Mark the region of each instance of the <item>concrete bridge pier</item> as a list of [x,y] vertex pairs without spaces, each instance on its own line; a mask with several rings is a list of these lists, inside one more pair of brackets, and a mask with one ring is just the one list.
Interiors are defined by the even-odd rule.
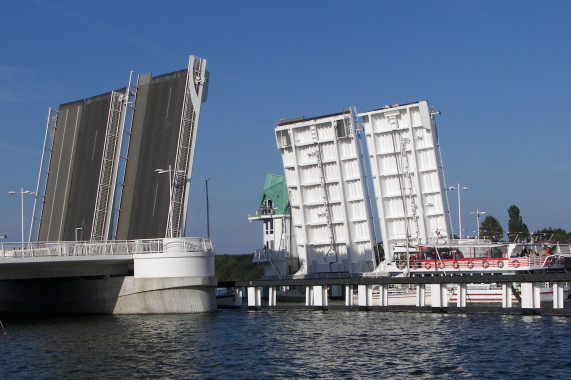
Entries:
[[467,299],[467,288],[465,283],[461,283],[463,284],[458,284],[457,289],[457,307],[464,308],[466,307]]
[[371,285],[367,285],[361,284],[359,285],[358,286],[358,306],[361,307],[365,307],[372,306],[373,302],[372,301],[372,289]]
[[540,309],[541,305],[540,298],[540,283],[535,283],[526,282],[521,284],[522,309],[524,313],[533,312],[534,309]]
[[354,304],[353,285],[345,285],[345,306],[353,306]]
[[273,307],[271,306],[276,306],[277,296],[277,290],[276,286],[269,286],[268,289],[268,306]]
[[327,287],[322,285],[315,285],[311,286],[306,286],[306,306],[324,307],[328,306],[328,300]]
[[379,287],[379,306],[388,306],[388,285],[384,284],[380,284]]
[[243,295],[243,288],[241,287],[236,287],[235,292],[234,304],[237,305],[242,305]]
[[251,307],[261,307],[261,292],[262,288],[260,287],[249,287],[247,288],[248,300],[248,306]]
[[512,306],[512,293],[511,284],[509,283],[503,283],[502,286],[502,308],[511,308]]
[[425,285],[423,284],[418,284],[414,287],[416,287],[416,306],[419,307],[424,307],[425,305],[425,300],[426,292]]
[[554,282],[552,286],[553,292],[553,308],[556,309],[560,309],[564,308],[564,283],[562,283]]
[[448,304],[448,297],[447,284],[436,283],[431,285],[431,304],[433,312],[439,312],[446,311]]

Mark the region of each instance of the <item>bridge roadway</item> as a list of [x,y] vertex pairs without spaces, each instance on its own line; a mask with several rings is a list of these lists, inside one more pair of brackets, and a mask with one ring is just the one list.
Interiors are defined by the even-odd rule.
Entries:
[[105,242],[62,242],[26,243],[23,248],[20,243],[4,243],[0,245],[0,280],[18,280],[56,278],[114,276],[120,275],[124,276],[133,275],[134,267],[134,254],[145,253],[159,253],[163,251],[162,239],[156,240],[123,241]]
[[84,277],[110,276],[119,275],[132,275],[134,259],[132,255],[75,256],[47,257],[34,257],[4,258],[0,259],[0,280],[11,280],[53,278]]

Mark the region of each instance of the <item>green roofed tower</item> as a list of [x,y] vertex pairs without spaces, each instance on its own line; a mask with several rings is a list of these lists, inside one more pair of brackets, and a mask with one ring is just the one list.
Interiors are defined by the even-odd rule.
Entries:
[[287,186],[286,181],[284,176],[270,174],[266,174],[264,184],[256,212],[255,216],[249,216],[250,221],[258,220],[263,222],[263,248],[256,250],[254,254],[254,262],[265,263],[265,276],[269,278],[274,277],[282,278],[288,275],[295,273],[299,267],[299,261],[295,252],[292,252],[292,246],[295,250],[295,237],[291,228],[291,213]]
[[260,199],[257,215],[261,215],[267,213],[280,215],[285,214],[290,215],[289,200],[287,190],[287,185],[284,177],[279,175],[267,174],[265,180],[264,185]]

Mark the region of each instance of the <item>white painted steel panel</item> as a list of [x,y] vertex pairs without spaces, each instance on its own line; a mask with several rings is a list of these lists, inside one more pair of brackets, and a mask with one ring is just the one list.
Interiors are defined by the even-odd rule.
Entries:
[[365,194],[358,151],[355,139],[354,116],[350,113],[340,114],[296,121],[276,126],[276,143],[281,153],[289,195],[293,222],[301,268],[298,274],[305,274],[329,272],[342,272],[359,273],[373,270],[375,264],[370,221]]
[[445,238],[449,236],[449,228],[446,221],[442,190],[442,185],[436,151],[435,133],[435,125],[430,113],[428,103],[424,101],[406,105],[389,107],[359,114],[363,121],[371,167],[373,186],[376,196],[381,231],[386,255],[390,261],[396,246],[404,247],[407,243],[412,246],[429,243],[438,237]]

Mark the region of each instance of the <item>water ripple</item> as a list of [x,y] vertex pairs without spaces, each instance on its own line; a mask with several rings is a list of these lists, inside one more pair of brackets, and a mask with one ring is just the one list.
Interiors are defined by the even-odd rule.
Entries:
[[248,312],[225,310],[210,314],[154,316],[106,316],[11,320],[4,323],[8,334],[0,338],[0,366],[3,378],[115,378],[127,376],[136,378],[269,379],[349,378],[355,379],[412,377],[416,379],[473,377],[485,379],[518,378],[565,378],[571,367],[568,355],[570,344],[569,319],[565,317],[514,316],[508,315],[471,315],[350,311],[323,311],[301,310]]

